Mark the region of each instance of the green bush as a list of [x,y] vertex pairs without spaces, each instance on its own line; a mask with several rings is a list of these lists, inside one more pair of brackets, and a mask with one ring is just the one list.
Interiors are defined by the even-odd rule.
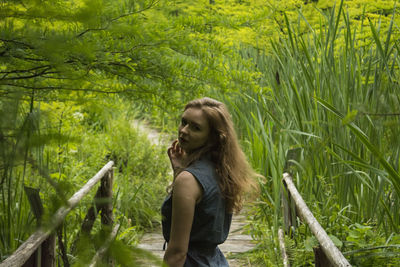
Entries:
[[[39,189],[44,207],[43,223],[51,223],[49,220],[56,210],[61,206],[110,160],[115,161],[113,191],[115,222],[121,224],[118,239],[128,246],[132,246],[137,243],[140,233],[160,222],[160,215],[159,211],[169,179],[169,163],[165,147],[153,145],[148,139],[145,133],[141,133],[133,124],[136,114],[133,108],[129,107],[127,102],[118,98],[109,98],[81,105],[75,103],[63,102],[43,104],[39,107],[37,113],[42,115],[36,123],[43,129],[39,134],[45,139],[30,146],[31,151],[40,151],[36,153],[29,153],[30,160],[23,164],[18,163],[13,168],[15,179],[6,179],[1,192],[3,201],[2,206],[7,208],[1,211],[0,215],[2,239],[1,244],[1,257],[5,258],[21,244],[35,229],[36,225],[22,186],[24,184]],[[63,240],[72,263],[84,261],[85,255],[93,255],[100,242],[89,242],[88,250],[84,253],[80,250],[79,258],[75,258],[77,237],[84,218],[91,204],[98,186],[95,186],[76,208],[69,213],[62,227]],[[92,232],[94,241],[100,233],[100,219],[97,219]],[[37,132],[32,131],[31,139],[37,138]],[[11,227],[10,221],[17,221],[16,227]],[[54,129],[53,125],[60,125]],[[51,139],[45,138],[53,135]]]

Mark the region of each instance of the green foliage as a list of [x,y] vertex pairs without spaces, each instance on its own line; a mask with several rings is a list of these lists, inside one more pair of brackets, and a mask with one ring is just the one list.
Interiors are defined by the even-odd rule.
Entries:
[[249,257],[251,266],[266,266],[270,267],[275,266],[283,266],[281,258],[279,251],[279,242],[277,236],[274,232],[274,228],[272,228],[267,224],[263,220],[263,218],[259,218],[256,213],[255,215],[257,219],[251,225],[250,229],[253,233],[253,237],[257,242],[256,248],[251,251],[251,257]]
[[[154,223],[160,221],[159,208],[162,201],[161,197],[165,194],[165,190],[169,180],[169,162],[165,153],[166,148],[162,146],[151,145],[147,137],[144,133],[139,133],[132,125],[133,123],[128,116],[119,116],[108,121],[107,129],[102,137],[104,140],[104,147],[107,151],[108,157],[116,162],[116,169],[120,172],[116,177],[115,182],[118,187],[117,209],[129,219],[132,225],[139,227],[152,227]],[[117,135],[112,133],[119,133]]]
[[[254,252],[253,264],[276,266],[281,265],[275,231],[281,224],[280,193],[282,171],[289,165],[297,186],[319,221],[354,264],[362,266],[379,265],[384,262],[398,266],[399,184],[399,142],[398,51],[399,19],[394,0],[370,1],[361,0],[329,1],[227,0],[210,5],[208,1],[184,1],[122,0],[30,1],[3,1],[0,7],[0,170],[1,179],[0,204],[0,257],[5,259],[34,229],[34,221],[22,189],[24,184],[39,188],[45,207],[44,221],[111,158],[116,162],[114,187],[116,220],[122,224],[117,240],[111,247],[110,253],[117,256],[119,264],[128,266],[144,253],[130,247],[136,243],[140,232],[160,221],[158,211],[167,181],[167,162],[164,149],[152,145],[130,125],[133,117],[149,120],[166,132],[175,132],[178,116],[184,103],[195,97],[209,95],[225,101],[231,109],[244,148],[255,169],[265,176],[265,180],[260,179],[261,193],[252,234],[259,239],[259,246]],[[313,264],[310,249],[314,243],[307,228],[301,224],[295,234],[295,241],[287,240],[291,253],[291,261],[297,265]],[[70,249],[94,192],[67,219],[69,223],[63,227],[65,242]],[[79,255],[71,256],[71,262],[84,265],[100,245],[100,226],[97,221],[93,232],[98,233],[86,241],[90,246]],[[289,151],[297,151],[296,157],[288,159]]]
[[[91,177],[109,160],[114,160],[116,164],[114,179],[114,204],[116,221],[122,224],[120,237],[131,250],[136,243],[141,232],[159,222],[159,215],[158,210],[167,185],[169,164],[163,147],[157,147],[149,143],[146,136],[139,134],[133,124],[134,112],[130,109],[126,109],[127,101],[116,98],[109,98],[92,104],[86,103],[80,106],[69,103],[56,102],[48,104],[44,103],[39,106],[37,112],[44,115],[37,121],[42,136],[48,137],[46,130],[51,132],[55,131],[50,125],[57,125],[57,132],[65,138],[59,138],[55,137],[37,145],[40,151],[42,165],[28,163],[24,165],[20,163],[8,167],[18,175],[14,179],[4,176],[5,181],[2,185],[2,210],[0,220],[5,223],[0,228],[2,232],[1,249],[3,258],[16,249],[34,230],[35,226],[30,209],[22,188],[23,183],[35,187],[39,187],[45,210],[43,220],[45,224],[58,208]],[[67,248],[72,248],[85,215],[95,192],[95,188],[82,202],[79,206],[68,215],[68,224],[63,225],[64,231],[68,234],[63,238]],[[92,255],[94,251],[77,249],[85,255],[78,255],[79,259],[86,260],[85,254]],[[99,232],[100,222],[97,221],[92,232]],[[45,177],[52,183],[42,183]],[[25,178],[24,173],[29,173],[29,177]],[[38,162],[35,157],[32,162]],[[97,109],[101,106],[101,112]],[[75,262],[75,258],[69,260]],[[3,161],[8,158],[4,156]],[[43,177],[45,172],[47,176]]]
[[[220,61],[219,53],[224,49],[218,42],[192,38],[191,29],[184,30],[192,22],[169,16],[170,4],[153,1],[105,1],[80,1],[72,2],[48,1],[6,2],[1,5],[0,10],[4,18],[0,25],[1,69],[0,88],[2,96],[16,98],[34,95],[35,101],[42,100],[82,99],[95,97],[102,93],[112,94],[119,93],[140,101],[162,109],[174,110],[182,103],[175,100],[180,99],[184,102],[189,98],[199,94],[206,83],[218,83],[221,78],[215,69]],[[208,56],[211,49],[216,54],[212,60]]]
[[[164,149],[150,144],[145,135],[138,133],[133,124],[133,113],[124,111],[127,101],[116,100],[112,103],[108,100],[108,104],[104,102],[93,104],[102,106],[103,114],[97,122],[104,126],[99,128],[97,123],[93,128],[93,123],[83,118],[81,122],[94,129],[81,136],[82,140],[76,149],[75,156],[70,163],[67,177],[75,177],[76,189],[82,185],[76,182],[79,177],[83,178],[89,176],[88,172],[111,159],[115,162],[114,181],[114,213],[116,220],[122,224],[121,233],[118,238],[130,246],[137,244],[138,238],[143,230],[152,226],[160,221],[158,210],[167,185],[169,164]],[[87,205],[82,204],[77,210],[76,223],[72,224],[68,231],[73,232],[81,222],[87,210]],[[88,109],[82,113],[84,117],[91,117],[92,110]],[[69,235],[70,241],[75,240],[74,235]],[[98,230],[99,224],[94,231]],[[94,111],[98,114],[94,106]]]
[[[384,125],[398,125],[399,99],[395,96],[398,89],[398,55],[396,43],[393,38],[396,34],[391,25],[395,25],[395,16],[388,22],[380,19],[379,31],[372,20],[360,29],[349,18],[348,10],[339,5],[324,11],[319,23],[315,28],[302,11],[297,17],[297,21],[293,19],[294,14],[284,12],[280,38],[271,42],[272,52],[261,52],[251,47],[242,47],[239,51],[245,59],[252,58],[254,63],[251,71],[260,73],[258,90],[253,91],[256,87],[246,89],[240,94],[221,97],[231,106],[241,136],[245,139],[244,146],[253,164],[267,179],[262,185],[259,212],[271,229],[276,229],[281,223],[280,196],[282,175],[289,150],[299,150],[298,156],[290,161],[295,184],[324,228],[344,244],[349,224],[357,222],[362,223],[372,222],[378,233],[388,237],[393,233],[398,233],[398,165],[399,157],[398,140],[381,138],[398,132],[398,127],[385,127]],[[312,257],[304,259],[304,241],[311,233],[305,229],[296,244],[295,263],[312,262]],[[366,45],[364,37],[369,34],[370,38]]]
[[363,225],[356,223],[348,227],[348,235],[346,239],[346,246],[350,251],[344,254],[348,255],[353,265],[358,266],[397,266],[400,262],[400,254],[399,235],[392,235],[387,239],[381,235],[378,231],[374,230],[374,227],[367,224]]

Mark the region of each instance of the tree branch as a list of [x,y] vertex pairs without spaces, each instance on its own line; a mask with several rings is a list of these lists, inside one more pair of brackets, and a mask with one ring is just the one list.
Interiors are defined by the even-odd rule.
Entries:
[[19,41],[14,40],[4,39],[1,38],[0,41],[2,41],[7,43],[11,43],[20,45],[25,46],[30,49],[34,49],[34,47],[29,44]]
[[110,91],[93,89],[73,88],[64,87],[58,86],[44,86],[40,87],[23,85],[13,84],[6,84],[4,83],[0,85],[6,85],[16,87],[18,87],[31,90],[56,91],[54,90],[73,91],[77,91],[94,92],[99,93],[112,94],[123,93],[131,90],[129,89],[127,89],[119,91]]
[[[9,78],[5,78],[9,75],[8,74],[7,72],[0,80],[14,80],[29,79],[41,76],[45,74],[47,74],[50,72],[45,72],[50,69],[50,66],[40,72],[30,75],[25,76],[21,76]],[[51,73],[53,73],[52,71]]]
[[136,45],[127,50],[121,51],[102,51],[104,52],[108,52],[112,54],[121,54],[128,53],[140,47],[155,47],[164,43],[166,43],[166,40],[162,40],[162,41],[157,42],[153,44],[142,44]]
[[75,36],[78,38],[82,37],[82,36],[91,31],[100,31],[107,30],[108,28],[112,23],[113,22],[125,17],[133,15],[138,14],[149,9],[155,5],[158,1],[158,0],[157,1],[153,1],[146,7],[142,9],[137,11],[131,12],[125,14],[121,14],[121,15],[114,18],[113,18],[107,22],[107,25],[101,28],[89,28],[82,32]]
[[29,72],[43,68],[48,68],[51,66],[49,65],[45,65],[43,66],[39,66],[29,69],[20,70],[6,71],[0,71],[1,74],[6,73],[8,74],[13,73],[18,73]]

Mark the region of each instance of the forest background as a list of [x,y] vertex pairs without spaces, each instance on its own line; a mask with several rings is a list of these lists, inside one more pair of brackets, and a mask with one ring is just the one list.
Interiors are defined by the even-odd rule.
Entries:
[[[259,244],[249,257],[254,266],[281,266],[276,230],[282,225],[280,194],[282,172],[289,166],[297,187],[316,217],[353,266],[399,266],[400,262],[400,164],[399,19],[396,1],[380,0],[311,1],[245,0],[208,1],[102,0],[49,1],[31,0],[9,1],[2,0],[0,4],[0,237],[0,256],[3,261],[35,230],[36,225],[23,186],[38,187],[45,209],[44,221],[110,159],[116,162],[114,210],[115,218],[122,226],[110,252],[121,266],[129,266],[143,255],[135,247],[142,232],[156,226],[160,222],[159,208],[170,179],[165,147],[152,145],[132,124],[134,120],[143,120],[173,138],[179,121],[179,115],[185,103],[195,97],[210,96],[225,102],[232,113],[242,145],[252,165],[266,179],[260,179],[261,195],[251,211],[252,224],[249,230]],[[69,264],[84,265],[99,245],[99,235],[88,242],[83,250],[73,251],[72,246],[91,200],[86,200],[69,214],[60,231],[66,248]],[[292,240],[286,240],[293,267],[313,265],[312,247],[317,244],[308,228],[300,222]],[[57,258],[58,265],[65,264],[60,253]]]

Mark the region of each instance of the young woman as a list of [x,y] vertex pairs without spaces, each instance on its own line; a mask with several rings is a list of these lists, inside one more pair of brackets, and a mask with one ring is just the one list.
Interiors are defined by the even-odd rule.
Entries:
[[242,205],[242,196],[245,191],[255,184],[252,179],[254,174],[247,161],[239,145],[233,125],[231,117],[223,103],[210,98],[201,98],[189,102],[184,109],[178,131],[178,138],[167,151],[174,173],[174,178],[170,195],[166,198],[162,206],[163,225],[163,234],[168,246],[163,259],[170,267],[191,266],[201,267],[206,266],[229,266],[218,245],[224,242],[228,235],[233,212],[238,212]]

